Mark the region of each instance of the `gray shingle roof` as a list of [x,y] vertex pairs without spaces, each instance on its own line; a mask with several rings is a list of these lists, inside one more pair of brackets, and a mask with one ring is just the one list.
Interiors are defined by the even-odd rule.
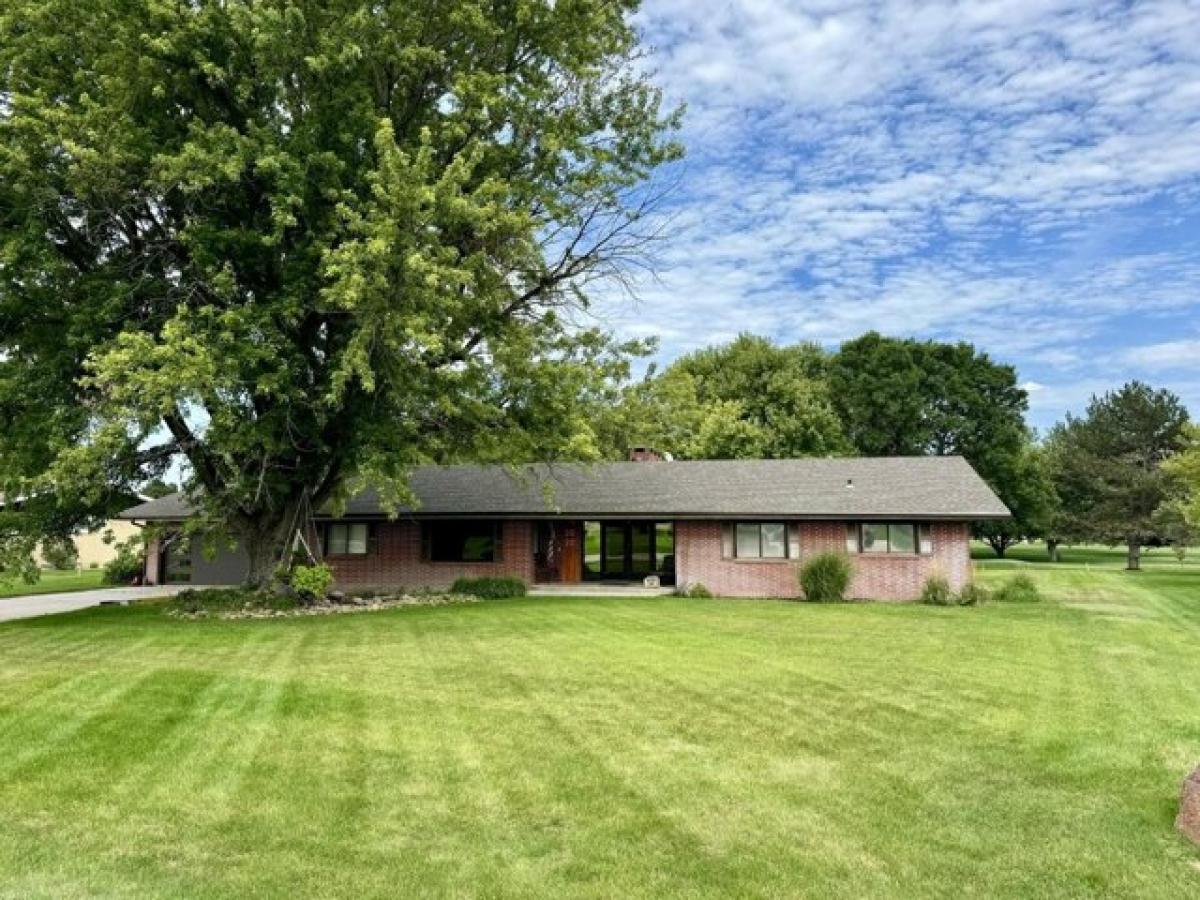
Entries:
[[[822,459],[535,464],[516,468],[471,465],[417,468],[411,475],[411,486],[422,503],[410,512],[422,516],[737,517],[978,519],[1007,518],[1010,512],[962,457],[887,457]],[[127,509],[121,517],[142,520],[181,520],[190,513],[182,495],[174,495]],[[347,517],[383,515],[377,494],[369,489],[352,498],[346,513]]]

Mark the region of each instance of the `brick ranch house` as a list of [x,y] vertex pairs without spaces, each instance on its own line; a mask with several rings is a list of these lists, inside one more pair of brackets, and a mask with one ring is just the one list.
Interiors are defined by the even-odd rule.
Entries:
[[[663,461],[641,452],[642,459],[622,463],[529,465],[515,468],[473,465],[417,468],[410,481],[420,504],[390,520],[371,490],[353,497],[341,519],[318,513],[315,519],[320,554],[333,568],[339,588],[446,588],[459,576],[512,575],[532,585],[590,582],[638,583],[656,574],[664,585],[702,584],[717,595],[791,597],[798,594],[797,570],[806,558],[827,550],[849,553],[854,567],[851,596],[862,599],[905,600],[916,598],[929,575],[942,574],[956,590],[970,579],[969,528],[972,521],[1009,517],[1009,511],[964,459],[957,457],[858,458],[732,461]],[[246,558],[232,547],[206,558],[200,538],[183,539],[170,528],[189,516],[184,498],[177,494],[130,508],[122,518],[166,526],[147,549],[146,582],[237,583],[246,572]]]

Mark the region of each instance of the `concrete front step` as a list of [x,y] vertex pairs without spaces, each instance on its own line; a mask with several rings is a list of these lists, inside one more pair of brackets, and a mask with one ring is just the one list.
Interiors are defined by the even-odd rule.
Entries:
[[647,588],[640,584],[631,583],[540,583],[531,586],[527,593],[532,596],[597,597],[650,597],[671,595],[675,589],[671,587]]

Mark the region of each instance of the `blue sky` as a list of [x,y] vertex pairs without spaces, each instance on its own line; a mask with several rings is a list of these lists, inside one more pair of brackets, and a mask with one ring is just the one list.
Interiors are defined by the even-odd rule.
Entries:
[[608,298],[600,304],[601,319],[624,334],[657,334],[663,360],[747,329],[783,341],[812,339],[830,346],[872,328],[893,334],[972,341],[999,359],[1016,364],[1030,392],[1032,423],[1044,428],[1091,396],[1135,376],[1175,390],[1200,416],[1200,2],[1073,4],[1049,2],[793,2],[789,0],[646,0],[636,20],[653,52],[648,64],[669,98],[689,106],[683,134],[689,157],[674,172],[672,236],[659,250],[658,278],[641,281],[635,302]]

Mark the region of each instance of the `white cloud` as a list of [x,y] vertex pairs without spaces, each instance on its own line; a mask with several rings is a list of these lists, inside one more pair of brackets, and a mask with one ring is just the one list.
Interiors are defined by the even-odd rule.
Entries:
[[[1200,250],[1144,205],[1167,197],[1185,217],[1200,211],[1200,3],[1180,0],[1105,5],[1027,0],[833,2],[647,0],[638,21],[656,52],[651,62],[669,97],[689,103],[684,136],[689,152],[676,201],[678,217],[657,281],[644,283],[638,308],[603,303],[607,321],[621,328],[659,331],[668,355],[751,329],[779,337],[839,341],[867,329],[975,340],[1002,357],[1018,359],[1050,386],[1069,368],[1078,384],[1097,355],[1089,346],[1132,309],[1145,316],[1173,316],[1194,306],[1200,277]],[[1144,227],[1174,240],[1138,243]]]
[[1183,369],[1200,370],[1200,339],[1182,339],[1128,348],[1121,353],[1122,360],[1130,365],[1150,370]]

